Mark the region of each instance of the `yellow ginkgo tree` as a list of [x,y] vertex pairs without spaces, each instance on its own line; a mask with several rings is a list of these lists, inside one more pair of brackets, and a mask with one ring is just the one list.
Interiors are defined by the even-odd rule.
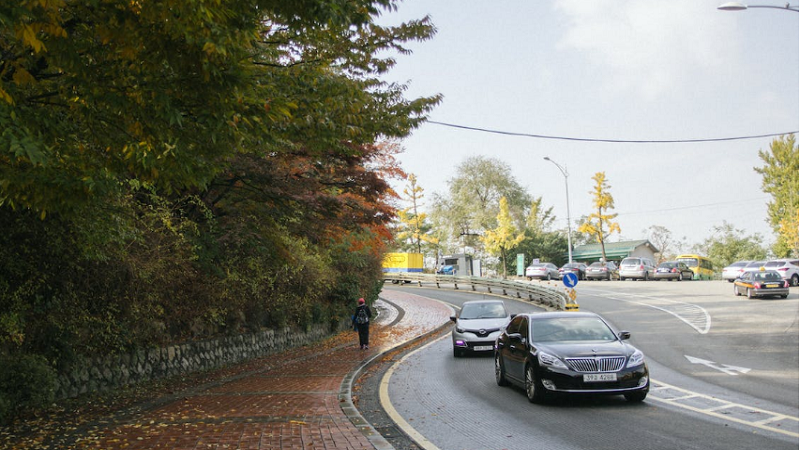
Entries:
[[614,207],[614,200],[609,191],[611,186],[607,183],[605,172],[597,172],[592,179],[595,181],[595,187],[590,193],[593,197],[593,204],[596,209],[593,213],[588,216],[588,219],[579,226],[578,231],[593,236],[601,246],[602,256],[602,260],[606,262],[605,241],[613,232],[621,233],[620,225],[612,220],[617,217],[618,213],[609,213]]
[[524,233],[520,232],[514,224],[509,209],[507,198],[502,196],[499,201],[499,212],[497,216],[497,228],[486,230],[484,234],[481,238],[487,252],[499,255],[503,272],[503,278],[506,278],[507,274],[506,264],[508,252],[523,241],[524,237]]

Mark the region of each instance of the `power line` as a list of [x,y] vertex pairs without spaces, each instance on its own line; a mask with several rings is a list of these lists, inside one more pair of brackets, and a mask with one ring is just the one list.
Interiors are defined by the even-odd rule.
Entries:
[[717,138],[691,139],[659,140],[634,140],[572,137],[544,135],[496,130],[483,128],[473,127],[429,120],[427,123],[460,129],[489,133],[511,136],[524,137],[542,139],[589,142],[618,143],[653,144],[714,142],[743,140],[770,137],[774,137],[798,133],[798,131],[745,136]]
[[618,213],[618,216],[625,216],[641,214],[659,213],[683,210],[691,209],[712,207],[735,204],[741,204],[747,202],[753,202],[757,201],[762,202],[769,201],[771,197],[759,197],[761,198],[740,199],[733,201],[720,202],[686,206],[672,208],[653,210],[646,211],[624,212]]

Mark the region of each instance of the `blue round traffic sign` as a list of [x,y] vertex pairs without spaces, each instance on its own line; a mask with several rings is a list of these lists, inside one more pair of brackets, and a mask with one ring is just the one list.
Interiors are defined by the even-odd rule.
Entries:
[[565,286],[571,288],[575,287],[578,283],[578,276],[571,272],[567,272],[569,273],[565,273],[562,277],[562,281]]

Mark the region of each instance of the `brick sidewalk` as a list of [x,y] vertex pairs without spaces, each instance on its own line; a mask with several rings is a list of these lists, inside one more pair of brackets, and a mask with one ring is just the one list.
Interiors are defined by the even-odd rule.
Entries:
[[101,423],[95,423],[64,443],[73,448],[124,449],[354,449],[392,448],[360,416],[351,401],[350,384],[357,371],[381,353],[446,325],[452,312],[450,308],[438,302],[411,294],[385,290],[380,297],[404,310],[401,316],[383,301],[377,304],[382,313],[372,325],[369,350],[359,350],[356,332],[344,332],[315,345],[266,357],[243,365],[239,373],[174,395],[171,399],[141,410],[124,413]]

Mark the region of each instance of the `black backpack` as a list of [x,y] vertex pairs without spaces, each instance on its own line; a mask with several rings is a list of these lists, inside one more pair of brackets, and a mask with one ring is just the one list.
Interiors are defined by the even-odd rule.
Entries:
[[365,324],[369,322],[369,318],[365,307],[359,309],[356,316],[355,321],[356,324]]

